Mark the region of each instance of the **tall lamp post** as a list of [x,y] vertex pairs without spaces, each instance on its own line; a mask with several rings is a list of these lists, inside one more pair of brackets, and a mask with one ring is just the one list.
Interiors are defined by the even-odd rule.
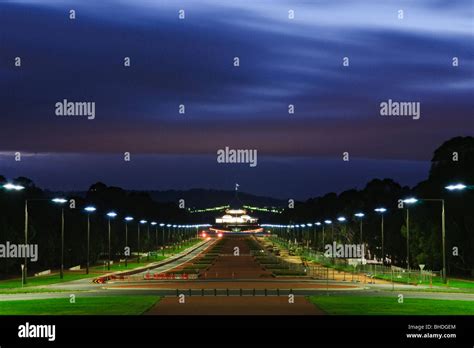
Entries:
[[[409,248],[409,209],[407,205],[406,212],[406,220],[407,240],[407,270],[410,270]],[[413,204],[419,201],[418,200],[418,199],[411,197],[413,198],[408,198],[403,200],[403,203],[409,204]]]
[[[323,225],[322,233],[323,247],[323,251],[324,251],[325,235],[325,226]],[[327,225],[332,225],[332,221],[328,219],[323,222]]]
[[137,247],[137,252],[138,254],[137,259],[137,263],[140,263],[140,251],[141,253],[140,246],[140,225],[143,224],[147,224],[147,221],[145,220],[140,220],[138,224],[138,228]]
[[[129,216],[128,216],[124,218],[125,222],[125,247],[128,248],[128,222],[133,221],[134,219],[133,217]],[[126,252],[125,255],[125,267],[128,267],[128,252]]]
[[[354,214],[354,216],[359,219],[359,226],[360,238],[360,242],[358,242],[362,245],[364,245],[363,238],[363,219],[365,215],[364,213],[361,212]],[[361,258],[364,259],[365,259],[365,249],[363,246],[362,250],[362,254],[363,253]]]
[[108,263],[107,267],[109,271],[110,270],[111,258],[111,219],[116,217],[118,215],[114,212],[112,211],[106,214],[108,218]]
[[[311,229],[309,228],[308,229],[308,230],[306,234],[303,235],[307,236],[305,238],[306,245],[306,249],[309,249],[309,238],[311,237],[309,237]],[[306,226],[308,227],[312,227],[314,225],[311,223],[307,223]]]
[[316,250],[318,242],[317,244],[317,233],[316,228],[322,225],[320,221],[314,223],[314,229],[315,233],[314,238],[315,244],[314,242],[315,247],[314,249]]
[[[447,281],[446,272],[446,265],[445,242],[445,237],[446,233],[445,224],[445,203],[444,199],[421,198],[419,199],[413,198],[403,201],[406,203],[416,203],[418,200],[423,201],[441,202],[441,218],[442,240],[442,255],[443,261],[442,259],[443,264],[442,277],[444,283],[448,282]],[[456,185],[449,186],[447,187],[451,187],[451,191],[456,189],[460,190],[465,185],[460,184]],[[407,210],[407,225],[408,223],[408,208]]]
[[[64,206],[62,206],[61,209],[61,254],[60,275],[60,279],[63,279],[64,275],[64,224],[65,226],[64,217]],[[63,198],[56,198],[52,199],[53,204],[54,203],[64,205],[67,201],[67,200]]]
[[[346,218],[342,216],[341,216],[337,218],[338,222],[342,225],[341,226],[346,222]],[[334,235],[333,238],[334,240]]]
[[[21,191],[26,188],[25,187],[20,185],[16,185],[11,183],[7,183],[2,186],[5,190],[10,191]],[[27,204],[27,200],[25,200],[25,246],[27,245],[28,237],[28,217]],[[26,284],[27,272],[27,261],[26,252],[25,255],[24,265],[22,269],[22,284]]]
[[365,215],[364,213],[361,212],[354,214],[354,216],[359,219],[359,224],[360,240],[361,245],[363,242],[363,218]]
[[171,227],[172,225],[170,224],[168,224],[166,225],[167,229],[167,242],[168,244],[171,240]]
[[90,214],[97,210],[96,209],[96,208],[92,206],[88,206],[83,209],[86,211],[87,215],[87,253],[86,270],[86,274],[89,274],[90,252]]
[[388,210],[385,208],[382,207],[374,209],[374,211],[381,214],[381,245],[382,261],[383,265],[385,262],[384,243],[384,213]]
[[[443,282],[447,284],[447,273],[446,263],[445,242],[445,217],[444,204],[444,200],[442,203],[442,234],[443,264]],[[461,183],[456,183],[458,184],[452,184],[445,187],[448,191],[462,191],[469,187]]]
[[159,249],[158,248],[158,226],[157,222],[153,222],[155,221],[151,222],[151,225],[155,227],[155,250]]
[[162,255],[164,256],[165,239],[165,232],[164,228],[165,224],[164,223],[160,223],[159,226],[161,227],[162,239]]

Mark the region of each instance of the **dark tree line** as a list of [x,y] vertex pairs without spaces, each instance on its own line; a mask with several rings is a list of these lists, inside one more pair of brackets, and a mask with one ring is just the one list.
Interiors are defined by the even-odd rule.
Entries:
[[[446,243],[447,269],[449,274],[474,275],[474,137],[456,137],[445,142],[434,153],[428,179],[411,188],[402,186],[390,179],[373,179],[362,190],[350,189],[339,194],[331,193],[297,204],[294,209],[287,209],[278,221],[282,223],[313,223],[318,220],[329,219],[335,220],[339,216],[345,216],[348,220],[344,227],[346,234],[358,242],[359,223],[353,214],[362,210],[366,215],[363,221],[364,238],[372,252],[380,256],[381,235],[380,216],[373,209],[382,206],[389,210],[384,214],[385,224],[384,241],[385,251],[396,265],[404,266],[406,258],[406,210],[398,207],[399,200],[411,196],[427,199],[444,199],[446,207]],[[442,264],[441,202],[421,201],[410,207],[410,264],[415,267],[419,264],[425,264],[428,269],[441,270]],[[458,182],[473,186],[459,192],[451,192],[445,189],[446,185]]]
[[[68,199],[73,199],[75,203],[75,209],[71,209],[68,202],[64,205],[65,213],[65,268],[85,263],[86,247],[87,216],[83,209],[87,205],[94,205],[98,210],[90,214],[91,228],[90,256],[92,264],[108,252],[108,230],[106,213],[112,210],[119,214],[118,218],[112,220],[112,254],[123,254],[125,233],[124,215],[132,216],[135,220],[128,225],[129,231],[129,245],[134,253],[138,245],[137,230],[137,224],[140,219],[151,221],[171,223],[193,223],[192,217],[173,203],[158,203],[152,200],[146,192],[129,192],[117,187],[109,187],[102,183],[98,183],[91,186],[85,196],[70,196],[66,193],[59,195]],[[24,243],[24,210],[25,200],[28,199],[29,215],[29,243],[38,245],[39,252],[38,261],[29,263],[29,273],[50,268],[57,268],[60,263],[60,231],[61,207],[51,203],[52,194],[37,187],[29,178],[20,177],[13,180],[16,184],[24,186],[24,190],[16,192],[0,191],[0,244],[8,242],[18,244]],[[1,258],[0,263],[0,273],[2,277],[12,274],[18,274],[22,260],[11,258]],[[150,226],[150,238],[148,239],[147,227],[142,226],[140,242],[142,247],[154,247],[156,243],[155,234],[155,227]],[[162,244],[161,227],[158,227],[160,237],[157,244]],[[5,183],[6,179],[0,175],[0,186]]]

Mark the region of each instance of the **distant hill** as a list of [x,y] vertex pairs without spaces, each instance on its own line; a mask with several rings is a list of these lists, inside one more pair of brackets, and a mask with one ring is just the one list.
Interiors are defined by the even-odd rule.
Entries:
[[[231,190],[227,191],[223,190],[201,189],[197,188],[196,189],[184,190],[149,191],[140,191],[143,192],[147,192],[154,201],[162,203],[166,203],[171,202],[177,204],[180,199],[184,199],[186,208],[193,208],[200,209],[231,204],[235,201],[235,191]],[[259,207],[284,207],[288,204],[286,201],[269,197],[264,197],[242,192],[238,192],[238,197],[243,205],[249,205]],[[51,195],[58,194],[67,194],[75,196],[86,197],[86,191],[70,191],[68,192],[50,192]],[[126,190],[132,192],[135,190]]]
[[[158,202],[177,202],[181,199],[185,199],[185,204],[187,208],[195,208],[199,209],[211,207],[228,205],[235,201],[235,191],[216,190],[206,189],[192,189],[188,190],[178,190],[156,191],[149,191],[149,193],[154,200]],[[257,196],[249,193],[239,192],[238,197],[242,204],[260,207],[268,206],[279,207],[283,207],[286,205],[286,201],[267,197]]]

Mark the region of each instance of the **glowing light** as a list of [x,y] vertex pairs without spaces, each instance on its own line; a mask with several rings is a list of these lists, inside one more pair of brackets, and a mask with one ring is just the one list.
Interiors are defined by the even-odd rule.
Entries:
[[6,184],[2,186],[7,190],[12,190],[19,191],[24,189],[24,187],[20,185],[16,185],[9,183]]
[[410,198],[404,199],[403,202],[408,204],[412,204],[418,202],[418,199],[412,197]]
[[63,198],[56,198],[52,199],[52,202],[60,204],[63,204],[67,202],[67,200]]
[[468,187],[467,186],[461,183],[456,184],[450,185],[449,185],[445,187],[446,189],[451,191],[458,190],[463,190]]

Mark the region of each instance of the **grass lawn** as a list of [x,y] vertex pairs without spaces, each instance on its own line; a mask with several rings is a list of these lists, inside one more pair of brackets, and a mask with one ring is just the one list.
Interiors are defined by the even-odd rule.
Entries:
[[[181,252],[199,243],[200,242],[202,242],[202,239],[196,238],[191,240],[190,240],[181,244],[180,246],[176,246],[173,248],[169,248],[165,249],[165,256],[171,256]],[[158,252],[161,253],[161,251]]]
[[[64,278],[61,280],[59,274],[55,274],[51,275],[36,277],[29,277],[24,287],[40,286],[71,281],[86,278],[98,276],[93,274],[86,275],[85,273],[65,273]],[[1,281],[0,282],[0,289],[22,288],[21,278],[14,279]]]
[[[441,277],[436,276],[432,278],[432,285],[437,287],[441,287],[445,289],[456,288],[463,289],[467,291],[474,291],[474,281],[469,280],[457,279],[450,279],[448,276],[448,283],[444,284]],[[393,280],[396,283],[403,283],[407,284],[408,282],[410,280],[410,284],[426,285],[430,285],[430,280],[427,275],[422,281],[420,281],[418,273],[414,273],[414,274],[410,279],[406,276],[402,276],[401,278],[394,277]],[[375,278],[391,281],[391,275],[383,274],[385,275],[376,275]]]
[[84,297],[76,296],[75,303],[70,303],[69,298],[61,298],[33,300],[0,301],[0,315],[140,315],[158,302],[160,298],[156,296],[121,296],[99,297]]
[[139,264],[136,262],[136,258],[133,259],[128,261],[127,267],[125,267],[125,263],[124,262],[120,263],[115,263],[111,265],[110,270],[110,271],[107,270],[107,265],[105,265],[95,266],[90,269],[92,269],[105,272],[120,271],[131,270],[135,268],[142,267],[143,267],[150,263],[162,261],[168,257],[164,256],[159,255],[159,256],[150,257],[148,262],[146,257],[142,257]]
[[398,296],[388,297],[345,296],[310,296],[309,300],[323,310],[329,314],[336,315],[474,315],[474,301],[443,300],[421,299],[405,298],[403,303],[398,303]]
[[[71,292],[71,290],[56,289],[46,288],[36,288],[26,287],[24,288],[14,288],[0,289],[0,294],[12,294],[33,293],[44,293],[63,292]],[[83,291],[85,290],[74,290],[74,292]],[[1,309],[1,304],[0,307]]]

